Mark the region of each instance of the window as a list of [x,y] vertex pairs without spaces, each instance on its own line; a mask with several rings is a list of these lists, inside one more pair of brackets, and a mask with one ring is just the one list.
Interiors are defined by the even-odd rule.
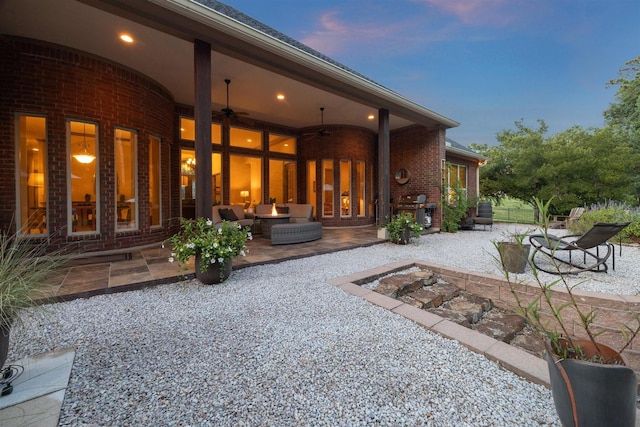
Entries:
[[341,217],[347,217],[351,216],[351,161],[347,160],[340,160],[340,213]]
[[323,217],[333,217],[333,194],[334,189],[333,168],[333,160],[322,160],[322,191]]
[[278,203],[296,203],[296,163],[292,161],[274,160],[269,160],[269,198],[276,198]]
[[292,137],[288,136],[273,134],[269,134],[269,151],[290,154],[296,154],[296,139]]
[[316,179],[316,161],[307,161],[307,189],[306,194],[307,202],[313,205],[313,210],[315,215],[319,214],[317,208]]
[[466,166],[447,163],[447,180],[448,186],[447,190],[449,201],[449,203],[453,203],[455,199],[456,192],[461,192],[463,197],[467,197],[467,168]]
[[68,227],[72,233],[86,233],[95,232],[99,227],[100,216],[99,207],[96,203],[99,195],[98,185],[99,181],[96,155],[98,142],[97,136],[98,126],[92,123],[69,120],[67,124],[67,140],[70,166],[68,180],[69,186]]
[[242,204],[247,208],[252,204],[261,203],[262,199],[262,158],[232,155],[230,157],[230,195],[229,193],[230,204]]
[[258,150],[262,150],[263,146],[262,141],[262,132],[250,130],[234,127],[230,127],[230,145],[233,147],[237,147]]
[[17,172],[17,199],[18,213],[16,226],[21,234],[47,234],[47,182],[46,159],[47,155],[46,132],[46,121],[45,117],[18,116],[16,129],[17,151],[19,158]]
[[[180,139],[190,141],[195,141],[195,120],[181,117],[180,120]],[[213,123],[211,125],[211,140],[212,144],[221,144],[221,125]]]
[[149,210],[150,226],[161,226],[161,177],[160,173],[161,165],[161,157],[160,150],[161,146],[160,139],[153,136],[149,138],[149,157],[148,161],[149,165]]
[[[182,216],[185,218],[195,218],[196,178],[195,173],[196,163],[194,150],[183,149],[181,152],[181,188]],[[211,157],[212,169],[212,200],[213,204],[222,204],[222,155],[219,153],[212,153]]]
[[120,231],[134,229],[138,229],[138,211],[139,203],[137,195],[137,134],[131,131],[122,129],[115,129],[115,170],[117,194],[116,207],[116,229]]
[[365,166],[365,161],[356,161],[356,183],[355,206],[357,217],[365,216],[366,191]]

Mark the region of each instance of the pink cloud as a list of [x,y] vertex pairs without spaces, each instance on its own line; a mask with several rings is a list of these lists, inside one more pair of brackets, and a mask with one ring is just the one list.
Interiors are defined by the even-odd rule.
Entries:
[[411,0],[415,3],[428,5],[454,16],[464,24],[480,26],[484,25],[505,27],[513,24],[520,23],[530,17],[537,12],[539,12],[546,8],[545,1],[511,0]]

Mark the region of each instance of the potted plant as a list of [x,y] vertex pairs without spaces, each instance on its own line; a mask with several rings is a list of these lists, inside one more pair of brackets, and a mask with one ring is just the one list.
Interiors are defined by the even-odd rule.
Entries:
[[423,230],[423,226],[417,223],[415,217],[410,213],[406,212],[402,212],[391,217],[387,222],[386,229],[389,235],[389,239],[394,243],[399,244],[406,244],[410,242],[411,238],[418,238]]
[[232,259],[239,255],[244,256],[246,252],[246,241],[252,239],[251,233],[248,228],[243,227],[238,224],[224,220],[216,227],[212,220],[200,217],[195,220],[181,219],[181,230],[170,239],[173,249],[170,259],[171,263],[175,259],[182,263],[186,263],[191,256],[195,256],[195,266],[196,278],[204,284],[211,284],[224,282],[231,272]]
[[524,232],[519,232],[515,231],[506,233],[507,239],[500,241],[494,241],[493,243],[499,254],[502,267],[508,272],[513,273],[524,273],[528,264],[531,245],[524,243],[525,239],[532,230],[528,230]]
[[[635,325],[621,324],[618,340],[620,346],[615,350],[596,339],[603,331],[594,322],[598,313],[573,292],[575,285],[570,284],[557,263],[550,255],[549,263],[556,266],[559,277],[550,282],[543,281],[533,262],[529,260],[534,280],[533,286],[529,286],[522,280],[514,280],[501,262],[503,272],[507,280],[518,311],[544,339],[546,348],[545,357],[547,361],[555,407],[563,426],[635,426],[637,389],[638,385],[635,373],[625,362],[622,352],[631,344],[640,331],[640,315],[631,312]],[[549,236],[549,203],[534,199],[535,204],[540,213],[540,225],[544,236]]]
[[[48,246],[46,241],[30,239],[0,230],[0,374],[4,375],[2,368],[7,358],[10,333],[12,325],[21,320],[20,314],[23,309],[38,305],[40,300],[53,295],[50,287],[56,280],[55,273],[69,258],[60,251],[54,251],[47,253]],[[8,383],[1,391],[3,395],[11,393],[11,387]]]

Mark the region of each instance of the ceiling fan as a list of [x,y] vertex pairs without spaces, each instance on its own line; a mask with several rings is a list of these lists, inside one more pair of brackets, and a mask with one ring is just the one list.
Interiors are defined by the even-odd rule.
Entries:
[[250,113],[242,112],[237,112],[230,108],[229,103],[229,86],[232,80],[228,79],[225,79],[226,87],[226,108],[221,109],[221,111],[224,115],[223,119],[226,125],[228,125],[231,118],[235,118],[250,125],[254,124],[250,120],[239,117],[240,116],[246,116]]
[[331,134],[324,127],[324,107],[320,107],[321,117],[321,127],[320,129],[316,131],[311,133],[307,133],[303,134],[303,136],[307,136],[311,135],[323,137],[325,136],[329,136]]

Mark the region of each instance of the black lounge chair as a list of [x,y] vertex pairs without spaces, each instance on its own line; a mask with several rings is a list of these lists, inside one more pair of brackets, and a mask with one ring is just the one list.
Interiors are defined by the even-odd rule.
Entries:
[[[608,268],[606,261],[613,255],[611,268],[615,269],[615,253],[614,246],[608,241],[626,227],[630,222],[625,223],[597,223],[590,229],[582,235],[569,235],[561,237],[550,235],[536,234],[529,237],[530,242],[534,248],[531,258],[532,263],[538,270],[553,274],[577,274],[585,271],[606,272]],[[578,252],[581,257],[571,257],[574,251]],[[607,250],[604,255],[600,256],[600,248]]]

